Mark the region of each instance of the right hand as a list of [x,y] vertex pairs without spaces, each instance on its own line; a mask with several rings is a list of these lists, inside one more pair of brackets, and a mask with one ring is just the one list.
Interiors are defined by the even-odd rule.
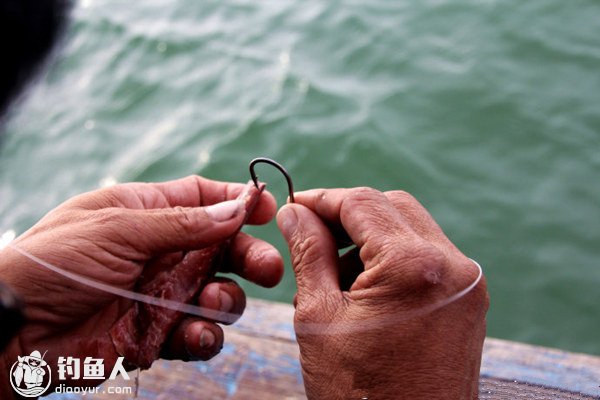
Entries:
[[[479,372],[483,342],[485,337],[485,316],[489,302],[484,278],[472,291],[456,301],[437,309],[434,305],[467,287],[476,279],[479,270],[447,238],[426,210],[409,194],[399,191],[382,193],[370,188],[313,190],[295,194],[296,203],[283,206],[277,217],[278,224],[289,246],[297,283],[295,325],[306,392],[309,399],[466,399],[477,398]],[[354,243],[355,248],[340,257],[337,250]]]

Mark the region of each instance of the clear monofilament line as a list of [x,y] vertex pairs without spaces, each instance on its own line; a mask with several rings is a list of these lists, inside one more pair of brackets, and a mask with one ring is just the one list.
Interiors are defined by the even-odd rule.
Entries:
[[[41,266],[74,281],[93,288],[128,299],[181,312],[188,314],[221,322],[235,322],[240,315],[212,310],[207,308],[142,294],[106,284],[60,268],[41,259],[12,243],[8,243],[7,246]],[[388,316],[383,319],[378,317],[361,320],[359,324],[355,321],[332,323],[295,323],[296,333],[318,334],[331,331],[332,328],[339,332],[357,332],[380,328],[403,321],[423,316],[455,302],[473,290],[482,279],[483,272],[479,263],[474,260],[470,259],[478,269],[478,275],[472,283],[462,290],[438,302],[408,311],[399,312],[392,316]]]
[[452,295],[437,302],[422,307],[393,313],[393,315],[376,315],[372,317],[362,318],[359,320],[351,320],[333,323],[303,322],[295,320],[294,327],[296,334],[321,334],[325,333],[330,334],[334,332],[337,334],[350,334],[378,329],[382,329],[391,327],[403,322],[427,315],[448,305],[455,302],[465,296],[478,285],[483,276],[483,270],[479,263],[472,259],[468,259],[478,268],[478,273],[473,282],[463,289]]
[[217,311],[203,307],[193,305],[162,298],[155,297],[135,292],[117,287],[92,279],[86,277],[76,273],[62,269],[45,261],[16,245],[8,242],[7,246],[34,262],[43,267],[74,281],[93,288],[128,299],[181,312],[192,315],[223,322],[232,322],[238,319],[239,315]]

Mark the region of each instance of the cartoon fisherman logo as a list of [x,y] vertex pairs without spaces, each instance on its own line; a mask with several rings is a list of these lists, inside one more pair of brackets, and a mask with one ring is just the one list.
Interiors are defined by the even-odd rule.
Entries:
[[18,361],[13,364],[10,373],[10,379],[12,387],[16,392],[25,397],[36,397],[41,395],[49,388],[51,381],[51,373],[50,368],[41,355],[39,351],[35,350],[28,356],[18,356]]

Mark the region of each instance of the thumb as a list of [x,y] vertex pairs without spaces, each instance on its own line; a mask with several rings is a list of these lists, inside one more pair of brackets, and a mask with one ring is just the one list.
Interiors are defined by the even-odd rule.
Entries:
[[327,292],[340,291],[338,276],[338,254],[334,238],[329,230],[316,214],[306,207],[299,204],[289,204],[282,207],[277,215],[277,223],[289,247],[293,267],[297,282],[299,298],[316,291],[326,290]]
[[123,210],[126,214],[122,220],[127,223],[126,230],[120,234],[128,235],[125,241],[137,250],[149,255],[177,251],[196,250],[220,243],[237,233],[243,223],[246,212],[242,200],[231,200],[204,207],[181,207],[145,210]]

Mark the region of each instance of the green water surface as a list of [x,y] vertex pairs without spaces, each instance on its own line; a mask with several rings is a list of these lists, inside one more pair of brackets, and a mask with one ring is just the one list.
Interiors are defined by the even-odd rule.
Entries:
[[[595,0],[309,1],[84,0],[75,6],[69,31],[54,61],[10,117],[0,148],[0,234],[10,230],[21,233],[52,208],[71,196],[113,182],[168,180],[194,173],[221,180],[247,181],[247,163],[257,155],[278,159],[292,172],[297,188],[371,186],[381,190],[403,189],[412,193],[427,207],[457,246],[484,266],[491,296],[488,335],[600,355],[600,2]],[[290,302],[296,287],[288,264],[283,284],[268,290],[244,283],[249,295]],[[282,203],[287,189],[277,171],[262,166],[260,174]],[[275,225],[248,230],[273,243],[288,255]]]

